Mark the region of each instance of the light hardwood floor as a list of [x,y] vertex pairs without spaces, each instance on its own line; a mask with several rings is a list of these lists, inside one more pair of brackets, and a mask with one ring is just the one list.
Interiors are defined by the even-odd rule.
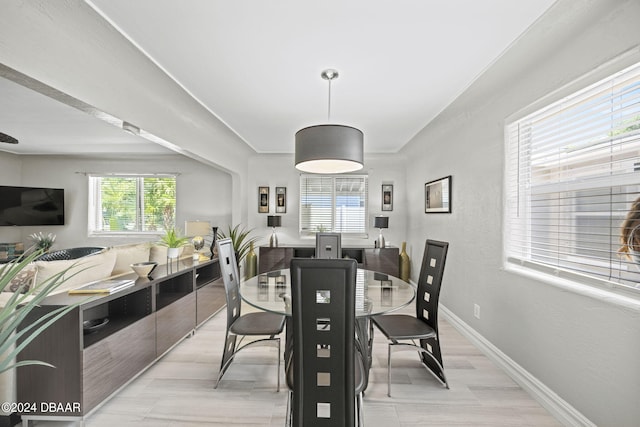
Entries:
[[[226,318],[223,310],[196,331],[195,335],[185,340],[86,419],[86,427],[154,426],[284,426],[287,393],[283,372],[280,373],[283,386],[280,392],[276,393],[276,348],[256,346],[240,353],[227,372],[217,390],[213,388],[218,371]],[[417,354],[411,351],[393,353],[392,398],[387,397],[386,374],[387,352],[386,339],[376,330],[371,380],[364,399],[365,426],[370,427],[430,426],[561,426],[558,422],[530,396],[447,323],[441,320],[441,337],[445,369],[451,388],[447,390],[419,364]],[[62,427],[74,423],[37,421],[28,425]]]

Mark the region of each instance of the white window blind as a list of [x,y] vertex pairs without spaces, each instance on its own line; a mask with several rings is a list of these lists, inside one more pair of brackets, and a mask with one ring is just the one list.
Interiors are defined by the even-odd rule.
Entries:
[[506,133],[507,150],[505,247],[507,262],[515,262],[534,269],[605,286],[614,282],[627,289],[640,290],[640,266],[620,254],[621,225],[633,202],[640,194],[640,63],[620,72],[512,123],[507,124]]
[[367,237],[368,193],[367,175],[343,175],[337,176],[302,174],[300,178],[300,235],[313,235],[317,232],[337,232],[354,237]]
[[89,175],[89,233],[122,233],[161,232],[173,227],[175,223],[176,193],[176,175],[130,176],[104,175]]

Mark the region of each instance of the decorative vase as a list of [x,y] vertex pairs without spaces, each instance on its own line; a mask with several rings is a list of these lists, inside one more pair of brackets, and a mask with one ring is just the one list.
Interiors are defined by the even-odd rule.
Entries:
[[408,255],[406,252],[406,242],[402,242],[401,251],[399,255],[400,273],[400,278],[406,282],[408,282],[410,277],[410,260]]
[[246,270],[245,272],[247,280],[253,277],[257,274],[257,256],[254,250],[254,244],[252,241],[250,244],[250,249],[245,258],[245,265]]
[[218,227],[212,227],[213,236],[212,241],[210,248],[211,254],[211,258],[209,259],[212,259],[217,256],[217,250],[216,246],[217,236],[217,231]]
[[170,259],[174,259],[179,257],[181,250],[181,248],[168,248],[167,251],[167,257]]

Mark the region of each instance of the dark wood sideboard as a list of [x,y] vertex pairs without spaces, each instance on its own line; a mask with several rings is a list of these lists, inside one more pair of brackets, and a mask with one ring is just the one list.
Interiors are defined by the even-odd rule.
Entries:
[[[357,260],[359,268],[376,271],[398,277],[399,275],[399,248],[395,247],[379,248],[347,247],[342,247],[342,253],[343,257],[349,257]],[[259,274],[274,270],[286,268],[290,268],[290,262],[293,257],[311,257],[315,256],[315,247],[306,247],[302,246],[290,247],[276,247],[260,246],[258,256]]]
[[[41,360],[53,364],[56,368],[31,365],[17,369],[17,390],[19,402],[35,402],[34,407],[21,414],[24,419],[83,419],[105,400],[148,367],[218,311],[225,304],[224,287],[220,278],[219,264],[217,259],[200,262],[187,259],[157,268],[150,278],[139,278],[133,273],[122,278],[137,279],[134,285],[112,294],[95,296],[59,294],[47,297],[39,309],[32,312],[26,324],[58,307],[83,301],[79,306],[52,325],[27,346],[20,355],[19,360]],[[110,319],[102,328],[90,333],[83,333],[83,321],[106,318]],[[41,402],[55,402],[57,408],[49,408]]]

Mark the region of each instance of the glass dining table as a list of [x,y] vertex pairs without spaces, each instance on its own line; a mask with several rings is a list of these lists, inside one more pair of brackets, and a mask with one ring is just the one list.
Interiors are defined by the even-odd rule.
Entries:
[[[412,302],[416,295],[416,288],[411,284],[399,278],[370,270],[358,269],[356,279],[356,317],[365,318],[394,311],[406,306]],[[291,282],[289,269],[281,269],[258,275],[240,283],[240,291],[242,299],[250,305],[259,309],[289,316],[291,315],[290,299],[291,291],[290,286]]]
[[[410,304],[416,298],[416,288],[411,284],[399,278],[378,272],[362,269],[357,269],[356,278],[356,341],[365,363],[365,390],[368,383],[369,371],[372,363],[371,354],[373,342],[373,334],[371,316],[382,314],[397,310]],[[287,320],[285,352],[285,360],[288,360],[291,349],[292,339],[292,333],[289,327],[291,312],[291,289],[290,270],[287,268],[262,274],[241,282],[240,287],[241,298],[250,305],[259,309],[288,316]]]

